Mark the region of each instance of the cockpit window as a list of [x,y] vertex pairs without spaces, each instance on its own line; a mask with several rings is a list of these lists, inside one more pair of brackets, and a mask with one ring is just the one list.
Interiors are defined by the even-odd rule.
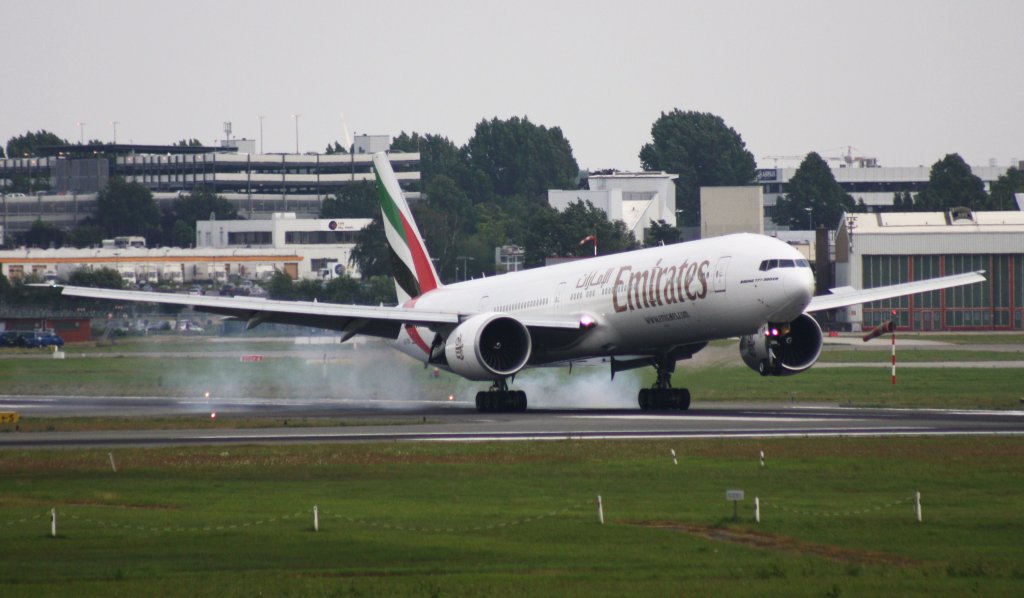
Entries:
[[762,261],[759,266],[759,271],[768,271],[777,268],[792,268],[796,267],[803,268],[809,268],[810,265],[807,259],[798,259],[794,260],[790,259],[772,259]]

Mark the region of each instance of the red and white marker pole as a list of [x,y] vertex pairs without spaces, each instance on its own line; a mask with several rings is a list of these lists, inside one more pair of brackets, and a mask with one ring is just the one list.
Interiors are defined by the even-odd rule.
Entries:
[[893,317],[891,329],[892,330],[891,341],[891,375],[892,385],[896,385],[896,324],[895,320],[896,312],[894,309],[892,312]]
[[892,332],[891,345],[891,373],[892,385],[896,384],[896,332],[895,309],[893,312],[894,319],[884,322],[863,336],[862,339],[865,342],[878,337],[888,332]]

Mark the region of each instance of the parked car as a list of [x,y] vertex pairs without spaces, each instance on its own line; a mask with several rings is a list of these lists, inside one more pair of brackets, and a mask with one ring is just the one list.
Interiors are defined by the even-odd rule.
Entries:
[[65,345],[64,340],[59,335],[52,331],[44,331],[39,333],[40,342],[42,347],[47,347],[51,346],[62,347]]
[[18,346],[18,340],[21,333],[17,331],[5,331],[0,334],[0,347],[14,347]]
[[25,348],[40,348],[53,346],[60,347],[64,346],[64,340],[58,335],[50,330],[37,330],[33,331],[25,331],[18,333],[17,346]]
[[34,331],[24,331],[19,333],[18,341],[18,346],[25,348],[38,348],[42,346],[41,337],[41,333]]

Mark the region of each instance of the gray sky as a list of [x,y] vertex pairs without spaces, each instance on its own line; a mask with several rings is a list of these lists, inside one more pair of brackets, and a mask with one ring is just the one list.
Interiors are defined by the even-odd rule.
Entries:
[[562,127],[582,168],[639,168],[638,153],[659,113],[675,108],[713,112],[738,131],[761,164],[771,166],[770,155],[839,154],[852,145],[854,154],[878,157],[885,166],[929,165],[953,151],[975,166],[1024,158],[1024,3],[1018,0],[805,2],[593,0],[560,2],[406,1],[89,1],[0,0],[0,38],[4,47],[0,101],[0,144],[27,130],[47,129],[76,142],[83,121],[86,139],[111,140],[116,119],[119,142],[165,144],[190,136],[209,144],[222,137],[222,122],[232,120],[235,136],[258,139],[262,113],[266,152],[295,150],[294,113],[299,113],[299,149],[319,151],[340,136],[342,111],[352,132],[398,134],[401,130],[443,134],[461,146],[481,119],[527,115],[533,123]]

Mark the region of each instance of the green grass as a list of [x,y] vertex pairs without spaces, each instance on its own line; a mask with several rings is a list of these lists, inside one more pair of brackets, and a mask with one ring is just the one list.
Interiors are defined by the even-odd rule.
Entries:
[[[302,417],[237,417],[233,416],[212,418],[204,412],[190,415],[170,416],[114,417],[21,417],[17,428],[20,433],[45,432],[69,432],[111,430],[182,430],[205,429],[212,430],[235,429],[253,429],[295,427],[299,428],[320,427],[381,426],[434,424],[439,420],[404,418],[387,419],[380,416],[352,418]],[[14,426],[10,424],[0,424],[0,433],[13,431]]]
[[1009,409],[1019,409],[1024,398],[1021,369],[967,368],[897,368],[897,384],[892,386],[889,368],[814,368],[798,375],[783,377],[762,377],[745,368],[721,367],[677,372],[673,378],[675,385],[688,387],[695,401],[723,401],[734,400],[801,403],[806,402],[847,404],[856,406]]
[[211,397],[316,397],[410,398],[387,390],[395,387],[398,380],[417,385],[417,391],[428,398],[445,399],[451,388],[451,378],[434,378],[419,364],[391,350],[372,350],[358,351],[326,349],[327,365],[321,359],[292,356],[273,357],[261,362],[243,363],[236,357],[225,357],[196,353],[186,357],[164,356],[157,358],[131,355],[95,357],[69,356],[65,359],[0,359],[0,393],[10,395],[174,396],[203,397],[208,391]]
[[[114,450],[119,472],[111,472],[106,450],[0,452],[0,594],[5,596],[216,595],[733,595],[1017,595],[1024,583],[1024,512],[1024,442],[1015,438],[830,439],[573,442],[482,444],[330,444],[311,446],[186,448]],[[748,496],[734,524],[723,491],[742,487]],[[923,494],[924,523],[916,524],[907,498],[916,490]],[[767,501],[760,526],[752,522],[751,502],[755,495]],[[48,538],[50,507],[60,511],[59,538]],[[597,525],[593,501],[601,494],[607,525]],[[312,505],[321,508],[322,530],[312,532]],[[766,451],[767,467],[757,466],[757,451]],[[669,448],[679,454],[679,466],[672,466]]]
[[958,345],[1017,344],[1024,344],[1024,332],[1014,331],[1010,332],[972,332],[950,333],[898,333],[897,344],[902,340],[922,340],[949,343]]
[[[942,349],[898,348],[897,353],[897,363],[947,362],[1011,361],[1024,361],[1024,351],[994,351],[955,349]],[[890,363],[891,353],[889,347],[882,350],[876,349],[831,350],[823,351],[818,363]]]
[[[390,349],[341,350],[327,349],[329,363],[297,356],[273,357],[258,363],[241,363],[237,357],[222,357],[199,353],[186,357],[153,358],[141,356],[69,357],[63,360],[43,359],[0,359],[0,393],[7,395],[61,395],[202,397],[208,391],[212,397],[291,397],[446,400],[451,393],[466,401],[481,385],[458,380],[455,376],[443,372],[436,378],[420,364]],[[695,402],[720,401],[822,402],[869,406],[904,406],[958,408],[1017,409],[1024,396],[1020,369],[972,368],[898,368],[898,384],[892,386],[888,369],[881,366],[890,359],[886,351],[831,350],[823,354],[822,363],[853,361],[877,363],[879,367],[849,368],[816,367],[796,376],[763,378],[741,364],[727,348],[712,349],[730,358],[722,365],[698,367],[681,361],[673,379],[675,386],[689,387]],[[1015,353],[920,349],[898,353],[902,361],[965,361],[976,357],[994,361],[1020,356]],[[604,384],[605,368],[579,368],[570,376],[566,370],[535,370],[524,373],[520,379],[525,382],[536,376],[552,378],[548,392],[558,393],[560,385],[587,376]],[[653,383],[653,372],[649,368],[635,372],[638,386]]]

